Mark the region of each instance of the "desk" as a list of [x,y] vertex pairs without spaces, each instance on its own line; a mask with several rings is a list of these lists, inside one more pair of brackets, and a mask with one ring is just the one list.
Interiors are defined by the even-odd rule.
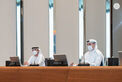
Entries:
[[114,67],[110,66],[111,67],[106,66],[104,67],[0,67],[0,82],[122,82],[122,66],[112,66]]

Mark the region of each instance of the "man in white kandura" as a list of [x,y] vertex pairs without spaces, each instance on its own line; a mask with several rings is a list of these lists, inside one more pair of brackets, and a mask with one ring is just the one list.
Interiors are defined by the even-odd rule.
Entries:
[[34,65],[45,66],[45,60],[43,55],[40,49],[38,48],[40,47],[34,47],[33,46],[32,51],[33,54],[27,62],[25,62],[25,65]]
[[87,41],[88,51],[89,52],[86,52],[82,58],[81,63],[86,63],[91,65],[89,66],[103,66],[104,64],[104,57],[100,50],[98,49],[97,45],[97,41],[93,39],[91,39]]

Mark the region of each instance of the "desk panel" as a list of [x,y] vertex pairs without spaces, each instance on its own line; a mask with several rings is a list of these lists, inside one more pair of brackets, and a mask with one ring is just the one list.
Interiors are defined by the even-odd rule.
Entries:
[[108,66],[100,67],[90,66],[88,67],[0,67],[0,82],[122,82],[122,66]]

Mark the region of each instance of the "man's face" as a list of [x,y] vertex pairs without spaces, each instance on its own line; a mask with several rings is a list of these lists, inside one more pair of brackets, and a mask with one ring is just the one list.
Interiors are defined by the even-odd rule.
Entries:
[[93,50],[95,47],[95,43],[87,43],[87,46],[92,46]]
[[37,51],[37,54],[39,54],[39,49],[32,49],[32,53],[33,51]]

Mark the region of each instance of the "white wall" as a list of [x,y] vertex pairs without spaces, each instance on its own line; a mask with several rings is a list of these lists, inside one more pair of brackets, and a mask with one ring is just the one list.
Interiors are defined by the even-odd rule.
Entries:
[[11,56],[16,56],[16,0],[0,0],[0,66],[4,66],[5,65],[5,61],[10,59],[8,58]]
[[79,29],[78,25],[79,21],[78,23],[78,0],[55,0],[54,5],[55,3],[54,11],[55,9],[55,16],[54,14],[55,19],[54,26],[56,30],[56,54],[61,54],[63,53],[67,55],[68,61],[70,65],[71,62],[78,63],[78,27]]
[[48,0],[24,0],[24,57],[26,62],[30,57],[32,54],[32,50],[31,48],[35,46],[37,46],[41,48],[42,52],[45,57],[48,57],[48,40],[49,42],[48,35]]
[[98,42],[98,47],[102,52],[105,56],[106,43],[105,40],[106,40],[105,37],[106,34],[105,29],[106,29],[105,25],[106,21],[105,22],[106,18],[105,20],[106,11],[105,8],[106,10],[105,6],[106,8],[105,1],[107,0],[86,0],[86,40],[91,39],[96,39]]
[[[73,62],[78,63],[78,31],[79,33],[78,28],[78,0],[55,0],[55,22],[54,26],[56,30],[56,42],[57,54],[65,53],[67,56],[69,63]],[[29,59],[29,58],[32,54],[31,49],[33,46],[38,46],[41,48],[43,53],[45,57],[48,57],[48,45],[49,41],[48,30],[48,0],[24,0],[24,49],[25,61]],[[1,10],[0,17],[0,23],[1,21],[0,28],[1,28],[0,33],[1,42],[0,43],[1,46],[0,65],[4,65],[4,61],[8,59],[11,56],[15,56],[16,54],[16,0],[1,0],[0,5],[0,12]],[[105,54],[105,0],[86,0],[87,4],[86,5],[86,39],[94,38],[95,39],[98,41],[98,45],[100,50]]]
[[[55,25],[54,25],[56,29],[56,44],[57,54],[64,53],[66,53],[68,58],[69,63],[73,62],[78,63],[78,44],[78,25],[78,0],[55,0],[54,5],[55,3]],[[85,26],[86,32],[86,39],[85,41],[92,38],[92,39],[96,39],[98,42],[98,47],[102,52],[105,56],[105,48],[106,50],[105,44],[106,46],[105,39],[105,13],[105,0],[86,0],[86,17],[86,28]],[[86,48],[85,52],[87,50]]]

